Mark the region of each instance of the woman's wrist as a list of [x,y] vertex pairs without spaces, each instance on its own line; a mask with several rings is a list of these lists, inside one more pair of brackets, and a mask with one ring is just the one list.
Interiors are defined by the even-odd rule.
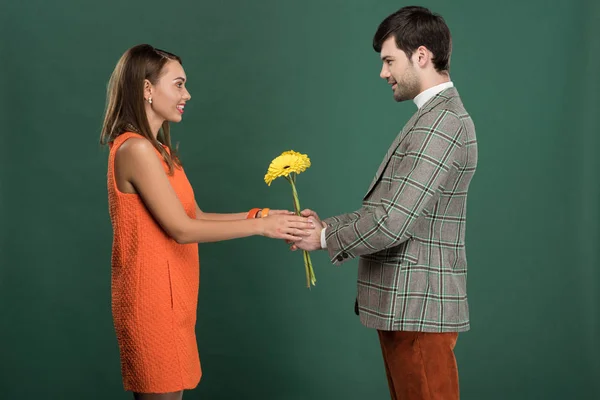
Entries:
[[252,219],[253,231],[255,235],[265,236],[265,221],[259,218]]

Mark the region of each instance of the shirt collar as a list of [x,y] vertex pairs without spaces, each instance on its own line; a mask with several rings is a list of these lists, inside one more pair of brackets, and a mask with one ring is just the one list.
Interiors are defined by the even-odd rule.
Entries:
[[446,89],[454,86],[452,80],[432,87],[422,92],[413,99],[414,103],[416,104],[419,109],[429,100],[442,91]]

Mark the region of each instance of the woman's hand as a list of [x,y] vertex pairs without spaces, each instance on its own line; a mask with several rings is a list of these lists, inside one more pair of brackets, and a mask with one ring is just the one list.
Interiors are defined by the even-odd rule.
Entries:
[[277,239],[281,239],[293,241],[297,241],[302,240],[302,238],[310,236],[312,231],[315,227],[314,222],[305,217],[297,216],[292,213],[285,211],[279,213],[270,211],[268,216],[260,219],[261,225],[261,234],[267,237]]
[[269,210],[268,215],[295,215],[295,212],[286,210]]
[[[307,217],[311,217],[317,221],[317,226],[323,226],[321,227],[326,229],[327,225],[321,221],[318,215],[315,211],[308,209],[304,209],[306,210],[301,211],[301,215]],[[293,251],[299,250],[295,243],[295,241],[290,240],[286,240],[286,243],[290,245],[290,250]]]

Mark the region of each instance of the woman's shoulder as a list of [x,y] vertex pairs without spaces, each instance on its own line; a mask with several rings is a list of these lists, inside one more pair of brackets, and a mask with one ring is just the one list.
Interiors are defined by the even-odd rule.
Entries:
[[145,138],[141,136],[136,135],[125,138],[124,137],[116,151],[116,156],[125,156],[128,158],[135,158],[153,156],[154,158],[155,149],[151,142]]

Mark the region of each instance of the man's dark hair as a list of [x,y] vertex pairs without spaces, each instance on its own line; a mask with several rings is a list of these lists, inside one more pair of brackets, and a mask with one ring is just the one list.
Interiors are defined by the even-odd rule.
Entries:
[[391,36],[395,37],[396,46],[406,54],[409,59],[418,47],[424,46],[433,53],[433,65],[438,72],[449,71],[450,67],[450,59],[452,47],[450,30],[441,16],[432,12],[426,8],[417,6],[407,6],[388,16],[379,26],[373,38],[373,49],[380,54],[383,43]]

